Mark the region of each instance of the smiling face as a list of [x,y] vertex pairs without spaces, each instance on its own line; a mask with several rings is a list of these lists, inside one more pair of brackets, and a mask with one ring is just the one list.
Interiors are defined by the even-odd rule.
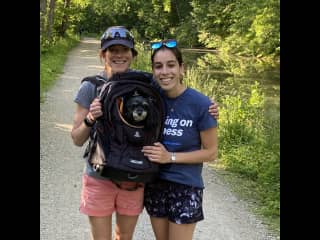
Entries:
[[112,45],[105,51],[104,56],[105,64],[105,68],[107,72],[108,77],[111,77],[112,74],[117,73],[126,72],[129,68],[133,59],[133,55],[131,49],[125,46],[121,45]]
[[173,97],[177,96],[180,92],[180,91],[183,86],[180,81],[182,73],[183,75],[184,69],[183,64],[180,65],[176,57],[172,51],[166,48],[164,48],[157,51],[154,56],[152,65],[153,71],[153,75],[162,89],[165,91],[168,96]]

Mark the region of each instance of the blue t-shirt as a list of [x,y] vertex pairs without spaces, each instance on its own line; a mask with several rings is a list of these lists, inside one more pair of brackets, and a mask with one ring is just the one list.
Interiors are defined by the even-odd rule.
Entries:
[[[163,143],[169,152],[188,152],[201,149],[201,143],[200,132],[217,126],[217,121],[212,117],[208,111],[211,102],[209,98],[201,93],[191,88],[187,88],[181,95],[173,99],[163,95],[166,105],[167,113],[164,126],[163,137]],[[192,186],[203,188],[204,186],[202,176],[202,170],[203,164],[173,164],[164,164],[160,166],[160,178]]]

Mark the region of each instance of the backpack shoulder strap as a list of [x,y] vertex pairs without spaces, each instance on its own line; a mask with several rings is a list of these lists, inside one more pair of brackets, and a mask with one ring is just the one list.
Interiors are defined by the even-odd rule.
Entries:
[[95,85],[96,86],[95,89],[95,96],[98,96],[100,92],[103,85],[104,84],[110,81],[108,81],[108,80],[103,77],[99,75],[95,75],[93,76],[89,76],[82,79],[81,83],[87,81],[88,81]]
[[150,84],[152,81],[152,74],[147,72],[139,71],[132,71],[128,72],[120,73],[113,74],[113,75],[110,80],[111,81],[119,81],[134,80],[139,81]]
[[105,83],[106,81],[107,83],[107,79],[106,79],[99,75],[95,75],[93,76],[89,76],[82,79],[81,83],[87,81],[88,81],[94,84],[94,85],[99,86]]

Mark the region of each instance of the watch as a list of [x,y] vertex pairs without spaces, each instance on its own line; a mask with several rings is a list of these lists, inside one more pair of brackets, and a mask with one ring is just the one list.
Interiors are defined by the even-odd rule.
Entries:
[[172,162],[176,161],[176,154],[177,153],[173,152],[171,154],[171,160]]
[[95,121],[91,122],[91,121],[87,116],[84,118],[84,122],[87,127],[93,127],[93,126],[95,123]]

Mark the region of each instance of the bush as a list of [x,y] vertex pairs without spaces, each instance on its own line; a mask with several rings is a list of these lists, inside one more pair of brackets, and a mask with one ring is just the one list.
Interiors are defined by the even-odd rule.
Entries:
[[224,97],[220,108],[219,131],[219,159],[225,169],[242,175],[256,182],[257,186],[256,191],[259,191],[259,201],[262,207],[261,210],[264,215],[279,216],[280,208],[280,140],[279,133],[280,128],[279,119],[270,117],[266,118],[265,109],[265,98],[260,89],[258,82],[251,87],[250,95],[246,96],[240,89],[236,95]]

